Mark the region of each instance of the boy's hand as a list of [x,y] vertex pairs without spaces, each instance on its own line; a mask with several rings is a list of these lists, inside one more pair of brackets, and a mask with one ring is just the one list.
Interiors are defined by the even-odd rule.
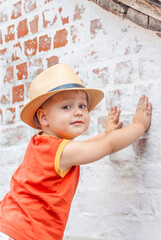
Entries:
[[122,122],[119,122],[119,119],[121,111],[116,109],[118,108],[115,106],[110,108],[110,112],[108,114],[106,126],[105,132],[107,133],[113,130],[120,129],[122,126]]
[[149,129],[151,121],[151,118],[152,106],[150,102],[149,104],[148,97],[144,95],[142,95],[139,100],[137,107],[136,112],[134,116],[133,121],[134,123],[141,124],[145,129],[146,132]]

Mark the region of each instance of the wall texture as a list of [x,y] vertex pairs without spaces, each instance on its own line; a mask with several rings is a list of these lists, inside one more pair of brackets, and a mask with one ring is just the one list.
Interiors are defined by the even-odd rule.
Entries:
[[131,121],[139,96],[144,93],[148,95],[153,105],[153,111],[151,128],[144,136],[131,146],[124,150],[93,164],[81,167],[81,177],[78,189],[73,202],[65,234],[64,240],[71,239],[136,240],[161,240],[161,124],[161,93],[161,34],[154,31],[147,30],[138,26],[126,19],[122,19],[103,9],[94,3],[86,0],[52,0],[24,0],[18,1],[0,0],[0,7],[0,198],[2,198],[9,189],[9,184],[12,174],[23,159],[25,149],[30,138],[36,131],[31,129],[20,121],[19,114],[23,106],[29,99],[29,88],[31,80],[42,71],[57,63],[67,63],[71,65],[79,76],[84,82],[86,86],[103,89],[105,93],[105,98],[91,114],[91,123],[90,128],[80,140],[96,134],[104,130],[107,112],[111,105],[117,105],[122,111],[121,119],[125,125]]

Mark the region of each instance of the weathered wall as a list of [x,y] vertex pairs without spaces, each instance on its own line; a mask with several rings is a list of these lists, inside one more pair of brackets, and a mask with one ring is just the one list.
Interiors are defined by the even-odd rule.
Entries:
[[29,99],[29,86],[32,79],[43,70],[56,63],[61,62],[70,64],[87,86],[103,89],[105,93],[105,98],[91,114],[91,125],[89,131],[80,139],[89,137],[104,130],[105,120],[109,107],[116,104],[122,111],[121,120],[124,121],[124,126],[131,121],[139,96],[144,93],[148,95],[153,105],[152,125],[148,133],[130,147],[103,160],[93,164],[81,167],[81,177],[79,187],[74,199],[64,239],[78,239],[131,240],[161,240],[161,140],[160,136],[161,130],[161,110],[160,106],[161,100],[161,41],[160,34],[146,30],[132,23],[128,19],[124,20],[104,10],[94,3],[86,0],[58,0],[24,0],[18,1],[0,0],[0,7],[0,131],[0,199],[9,189],[9,184],[12,173],[22,161],[28,141],[35,132],[20,121],[19,116],[22,107]]

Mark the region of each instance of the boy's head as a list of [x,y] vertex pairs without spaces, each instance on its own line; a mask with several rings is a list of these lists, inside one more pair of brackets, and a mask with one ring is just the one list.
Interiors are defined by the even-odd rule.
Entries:
[[44,103],[42,105],[37,111],[36,113],[38,121],[42,130],[46,133],[50,135],[54,135],[60,138],[64,139],[73,139],[78,136],[85,132],[88,128],[90,121],[90,119],[88,109],[88,101],[87,94],[85,91],[81,90],[68,90],[70,91],[65,91],[57,93]]
[[85,93],[87,101],[87,107],[89,112],[101,101],[104,95],[102,91],[96,89],[92,89],[86,88],[82,82],[75,73],[69,65],[65,64],[57,64],[49,68],[37,76],[32,82],[30,88],[30,102],[25,105],[21,112],[21,120],[30,126],[37,129],[41,129],[41,126],[38,125],[35,120],[38,115],[38,109],[41,109],[44,103],[44,106],[53,99],[57,99],[57,96],[61,96],[61,94],[76,93],[80,92]]

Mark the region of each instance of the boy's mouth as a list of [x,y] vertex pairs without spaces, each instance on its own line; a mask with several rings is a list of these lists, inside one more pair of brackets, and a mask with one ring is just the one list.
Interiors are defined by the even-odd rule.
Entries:
[[83,121],[75,121],[71,123],[72,125],[77,124],[83,124]]

